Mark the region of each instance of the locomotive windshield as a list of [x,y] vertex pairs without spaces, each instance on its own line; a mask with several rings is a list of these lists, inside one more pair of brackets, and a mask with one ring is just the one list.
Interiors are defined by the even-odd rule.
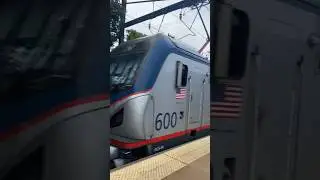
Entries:
[[137,74],[139,68],[144,56],[144,53],[137,53],[135,54],[129,54],[113,56],[112,58],[112,62],[110,66],[111,86],[111,90],[114,91],[124,90],[129,88],[133,86],[135,78]]
[[110,75],[111,77],[111,91],[116,92],[114,91],[119,91],[128,89],[132,87],[134,83],[139,68],[144,58],[150,47],[153,38],[142,38],[144,39],[139,39],[125,42],[114,49],[111,53]]

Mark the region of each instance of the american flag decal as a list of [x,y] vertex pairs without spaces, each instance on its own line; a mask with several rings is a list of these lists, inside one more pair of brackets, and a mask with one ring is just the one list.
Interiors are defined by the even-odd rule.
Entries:
[[178,91],[176,93],[176,99],[184,99],[186,96],[187,92],[186,88],[182,88],[178,89]]
[[223,81],[225,82],[220,82],[216,84],[212,91],[211,96],[212,96],[211,105],[211,117],[214,118],[230,119],[235,118],[239,118],[240,116],[243,99],[242,98],[243,89],[241,85],[238,81]]

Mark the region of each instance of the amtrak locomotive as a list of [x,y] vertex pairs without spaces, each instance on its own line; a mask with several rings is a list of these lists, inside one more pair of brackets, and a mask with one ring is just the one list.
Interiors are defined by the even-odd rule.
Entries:
[[155,153],[193,139],[206,135],[209,131],[210,123],[210,62],[204,58],[195,50],[171,38],[161,34],[160,34],[126,42],[113,50],[111,54],[112,58],[112,62],[110,67],[111,83],[110,113],[111,117],[111,144],[110,151],[111,161],[116,167],[128,161],[144,156]]

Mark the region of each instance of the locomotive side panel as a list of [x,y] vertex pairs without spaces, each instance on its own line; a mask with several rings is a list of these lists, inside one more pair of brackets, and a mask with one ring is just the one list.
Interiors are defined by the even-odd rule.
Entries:
[[[209,101],[202,101],[201,91],[203,91],[202,87],[202,83],[205,77],[205,73],[209,72],[209,65],[202,64],[187,58],[176,54],[170,54],[163,65],[152,91],[155,103],[154,126],[155,132],[154,137],[158,137],[183,131],[187,129],[197,128],[201,126],[202,113],[208,112]],[[188,80],[186,86],[179,90],[175,87],[176,77],[176,64],[178,60],[188,68]],[[209,86],[205,86],[206,96],[207,97],[209,93]],[[194,80],[195,83],[190,84],[190,80]],[[193,104],[190,102],[196,102]],[[192,122],[190,117],[192,117]],[[208,108],[201,108],[206,107]]]
[[186,115],[187,109],[186,110],[187,97],[187,93],[184,89],[184,92],[177,92],[175,87],[176,69],[176,61],[182,61],[182,57],[174,54],[170,54],[165,61],[154,85],[152,91],[154,98],[155,105],[154,124],[154,137],[158,137],[176,132],[185,130]]
[[[256,37],[253,37],[255,42],[260,48],[261,59],[260,70],[258,70],[256,84],[258,88],[258,106],[261,113],[259,126],[257,139],[256,166],[254,173],[257,178],[276,179],[290,179],[290,171],[294,169],[296,143],[294,142],[296,137],[295,128],[297,121],[299,99],[301,98],[299,94],[300,89],[299,85],[301,76],[299,68],[301,60],[305,61],[302,65],[303,68],[308,60],[305,56],[308,48],[307,43],[308,36],[315,30],[315,16],[293,6],[289,6],[281,2],[274,1],[263,4],[259,4],[259,6],[264,6],[263,11],[272,5],[273,13],[263,12],[259,18],[252,15],[251,19],[261,22],[252,28],[253,32],[257,32]],[[303,118],[302,121],[309,121],[309,118]],[[284,10],[287,15],[282,15]],[[258,37],[258,33],[263,36]]]
[[[302,105],[304,107],[301,112],[298,107],[298,102],[300,98],[305,99],[305,97],[299,95],[301,88],[299,83],[308,84],[304,81],[310,81],[304,73],[312,71],[307,63],[312,61],[307,54],[311,52],[308,46],[308,36],[319,31],[316,26],[318,20],[317,15],[307,12],[300,8],[286,4],[280,1],[268,1],[240,0],[231,2],[233,7],[243,11],[248,15],[250,24],[250,45],[248,55],[248,62],[246,78],[247,85],[245,101],[245,113],[239,128],[239,137],[243,135],[243,141],[239,140],[237,145],[240,147],[237,153],[244,155],[237,159],[237,176],[240,179],[249,179],[244,174],[249,168],[245,165],[252,163],[251,175],[255,178],[268,179],[290,179],[290,172],[294,170],[294,164],[296,160],[295,153],[297,146],[296,142],[297,135],[295,129],[299,121],[300,126],[306,126],[304,122],[310,122],[312,116],[317,117],[315,113],[311,115],[312,107],[317,107],[310,104],[311,100],[303,100]],[[306,176],[316,172],[309,168],[304,172]],[[299,165],[299,171],[309,165],[306,161],[303,165]],[[311,140],[309,145],[298,145],[303,149],[310,148]],[[300,62],[306,71],[301,73]],[[305,151],[304,156],[308,154],[316,154]],[[305,143],[310,137],[310,133],[304,141]],[[314,164],[316,164],[317,159],[313,157]],[[309,86],[312,91],[316,91],[313,87]],[[308,89],[309,98],[312,92]],[[252,140],[249,138],[249,134],[253,136]],[[317,98],[311,97],[315,102]],[[310,131],[310,125],[308,129],[304,131]],[[300,119],[298,118],[300,112]],[[246,151],[247,153],[241,154]]]

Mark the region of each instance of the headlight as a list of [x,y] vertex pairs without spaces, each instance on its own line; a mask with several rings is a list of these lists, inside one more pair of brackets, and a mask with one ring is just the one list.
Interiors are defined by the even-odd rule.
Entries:
[[122,107],[122,109],[112,116],[110,123],[110,128],[113,128],[121,125],[123,121],[124,115],[123,116],[124,112],[124,110]]

